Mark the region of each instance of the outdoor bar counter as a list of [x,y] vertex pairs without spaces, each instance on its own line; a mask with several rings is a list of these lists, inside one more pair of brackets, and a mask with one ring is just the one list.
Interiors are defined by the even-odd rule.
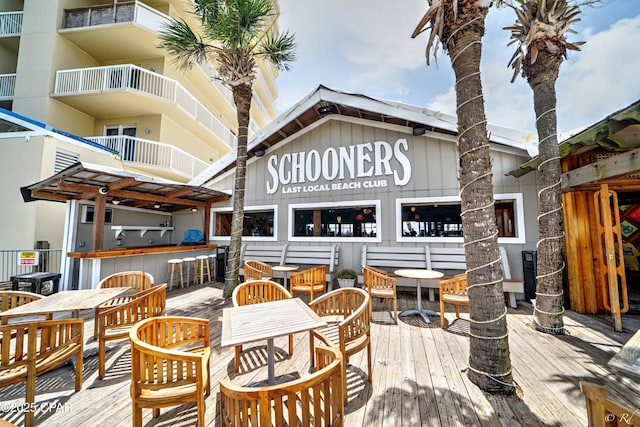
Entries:
[[[111,274],[124,271],[138,270],[147,272],[153,275],[156,284],[166,282],[167,268],[167,260],[176,258],[195,257],[199,255],[213,255],[218,245],[212,244],[204,245],[182,246],[169,245],[128,248],[116,248],[108,250],[87,252],[69,252],[67,257],[80,260],[77,289],[90,289],[95,288],[101,279]],[[63,284],[64,289],[73,289],[73,284],[67,282]]]

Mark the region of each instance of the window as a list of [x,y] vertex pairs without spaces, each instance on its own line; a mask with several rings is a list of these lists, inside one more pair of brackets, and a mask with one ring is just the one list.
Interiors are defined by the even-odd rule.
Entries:
[[[410,241],[422,238],[428,241],[463,241],[463,238],[460,197],[438,197],[436,198],[421,198],[397,199],[397,215],[399,219],[398,224],[397,237],[398,241]],[[521,194],[499,194],[494,196],[495,200],[496,221],[499,235],[499,241],[503,243],[524,243],[525,239],[523,206]]]
[[359,240],[369,241],[373,239],[380,241],[378,233],[379,227],[379,202],[364,201],[358,202],[308,204],[290,205],[290,217],[289,238],[293,240],[316,240],[320,239],[354,241]]
[[106,126],[104,130],[104,135],[108,137],[107,146],[116,150],[120,153],[122,160],[131,161],[135,161],[136,129],[136,125],[121,125],[117,126]]
[[[243,231],[243,238],[257,238],[254,240],[274,240],[277,235],[275,223],[276,213],[275,205],[270,207],[257,207],[245,208],[244,212]],[[212,228],[212,239],[223,237],[224,238],[229,238],[231,233],[232,213],[232,209],[213,209],[212,220],[214,224]]]
[[[94,206],[88,205],[82,205],[82,214],[81,223],[93,223],[94,220],[95,210]],[[111,208],[105,208],[105,216],[104,223],[112,223],[113,216],[113,212]]]

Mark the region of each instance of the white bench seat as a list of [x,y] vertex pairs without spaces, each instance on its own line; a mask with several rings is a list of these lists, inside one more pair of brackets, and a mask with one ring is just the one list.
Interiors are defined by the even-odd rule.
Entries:
[[[458,247],[432,247],[428,245],[416,247],[387,247],[363,245],[361,253],[361,264],[384,269],[392,273],[396,269],[416,268],[434,270],[443,272],[446,278],[466,272],[466,262],[464,248]],[[512,279],[508,262],[506,249],[499,247],[502,260],[504,274],[503,289],[509,299],[509,306],[516,308],[516,300],[515,293],[524,293],[524,285],[522,280]],[[435,301],[435,289],[438,289],[440,279],[421,280],[421,286],[428,289],[430,301]],[[408,287],[416,287],[416,280],[396,276],[397,286]],[[362,272],[358,274],[359,283],[363,280]]]

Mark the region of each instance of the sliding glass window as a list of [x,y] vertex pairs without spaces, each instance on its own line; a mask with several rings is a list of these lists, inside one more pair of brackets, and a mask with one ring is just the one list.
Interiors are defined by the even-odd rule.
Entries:
[[357,202],[349,202],[306,204],[290,205],[290,223],[289,232],[291,240],[328,240],[333,241],[337,240],[354,241],[379,241],[378,231],[380,227],[379,208],[379,201],[361,201]]
[[[397,199],[397,241],[404,241],[427,240],[425,241],[463,242],[463,236],[460,197],[430,197],[425,198]],[[501,243],[521,243],[525,242],[524,213],[521,193],[495,195],[496,222],[498,229],[498,238]]]
[[[276,227],[277,210],[277,206],[263,206],[259,207],[246,207],[244,211],[243,232],[243,239],[252,240],[275,240],[277,236],[277,225]],[[212,209],[212,239],[228,239],[231,233],[232,211],[229,207],[222,209]]]

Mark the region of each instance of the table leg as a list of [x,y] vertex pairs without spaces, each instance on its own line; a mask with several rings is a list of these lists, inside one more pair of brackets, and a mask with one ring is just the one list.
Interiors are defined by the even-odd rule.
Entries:
[[418,315],[422,318],[425,323],[429,324],[431,322],[428,316],[430,315],[435,316],[439,316],[439,312],[436,312],[432,310],[425,310],[422,308],[421,297],[421,283],[420,279],[417,279],[417,307],[412,309],[406,310],[399,314],[402,318],[411,315]]
[[270,385],[274,384],[275,377],[274,342],[273,338],[267,339],[267,354],[268,376],[268,384]]

